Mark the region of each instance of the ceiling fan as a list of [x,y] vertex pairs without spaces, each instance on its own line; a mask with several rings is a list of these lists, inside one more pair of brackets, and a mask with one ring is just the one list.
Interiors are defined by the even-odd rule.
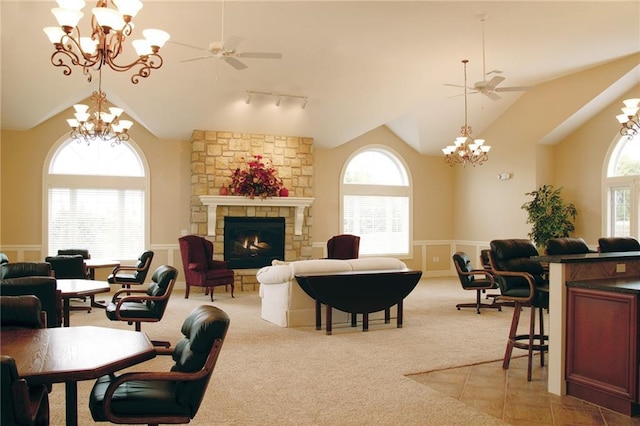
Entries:
[[[179,62],[188,62],[203,59],[221,59],[237,70],[242,70],[249,67],[237,58],[268,59],[282,59],[282,53],[274,52],[237,52],[237,47],[244,38],[236,35],[231,35],[224,41],[214,41],[209,44],[208,48],[201,47],[173,41],[174,44],[196,49],[203,51],[208,53],[203,55],[191,58],[184,59]],[[225,40],[224,35],[224,18],[225,4],[223,0],[221,8],[221,35],[220,40]]]
[[[486,72],[485,38],[484,23],[487,19],[487,15],[480,15],[480,19],[482,23],[482,45],[483,67],[483,80],[475,82],[472,87],[467,86],[467,89],[471,90],[470,94],[475,94],[480,93],[495,101],[501,99],[497,92],[507,92],[526,91],[531,87],[525,86],[499,87],[497,86],[504,81],[505,77],[495,75],[489,80],[487,80],[491,74],[501,74],[503,72],[499,70],[493,70],[489,72]],[[464,86],[449,84],[444,84],[448,86],[459,87],[466,87]]]
[[282,53],[274,52],[237,52],[237,47],[244,38],[234,35],[230,35],[224,43],[220,41],[214,41],[209,44],[208,48],[204,48],[174,41],[173,43],[179,45],[204,51],[208,53],[203,55],[191,58],[184,59],[179,62],[188,62],[203,59],[222,59],[237,70],[242,70],[249,67],[237,58],[268,59],[282,59]]

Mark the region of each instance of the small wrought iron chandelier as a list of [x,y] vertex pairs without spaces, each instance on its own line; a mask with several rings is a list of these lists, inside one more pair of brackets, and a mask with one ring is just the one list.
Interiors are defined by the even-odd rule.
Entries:
[[462,60],[464,68],[464,124],[461,128],[461,136],[456,138],[453,145],[449,145],[442,149],[445,156],[445,163],[450,165],[461,164],[464,166],[470,164],[474,166],[481,165],[488,160],[488,153],[491,147],[484,144],[485,139],[474,139],[471,137],[472,129],[467,123],[467,64],[469,60]]
[[640,102],[640,98],[635,98],[631,99],[623,100],[624,107],[622,109],[622,114],[616,116],[616,118],[621,124],[620,134],[630,139],[637,135],[640,131],[640,120],[638,114]]
[[[118,63],[118,57],[123,52],[125,40],[131,35],[134,27],[133,19],[144,4],[138,0],[98,0],[96,6],[92,9],[91,28],[91,36],[82,36],[78,23],[83,16],[84,0],[57,0],[59,7],[51,10],[59,25],[58,27],[45,27],[44,31],[55,48],[50,60],[54,66],[62,68],[64,76],[72,73],[71,65],[80,66],[88,81],[92,80],[91,70],[100,70],[105,64],[117,72],[135,71],[130,80],[136,85],[140,78],[147,78],[153,69],[159,69],[163,64],[163,58],[157,53],[170,37],[168,33],[157,29],[147,29],[142,32],[145,39],[133,40],[132,44],[138,56],[132,63]],[[110,2],[116,9],[108,8]]]
[[102,91],[101,84],[101,70],[99,70],[99,82],[98,91],[94,91],[91,98],[94,103],[91,107],[83,104],[78,104],[74,105],[75,113],[73,119],[67,119],[68,124],[72,129],[70,135],[75,140],[89,144],[93,141],[100,140],[111,143],[112,146],[118,145],[123,141],[129,140],[128,130],[132,127],[133,122],[129,120],[121,120],[120,117],[124,110],[116,107],[108,107],[106,93]]

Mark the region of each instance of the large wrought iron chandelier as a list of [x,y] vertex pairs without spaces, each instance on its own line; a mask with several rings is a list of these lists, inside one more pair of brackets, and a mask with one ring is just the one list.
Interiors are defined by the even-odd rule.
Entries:
[[68,125],[72,128],[70,135],[75,140],[89,144],[93,141],[98,140],[109,142],[114,146],[130,139],[129,138],[128,130],[133,126],[133,121],[120,119],[123,109],[115,107],[108,107],[108,103],[106,93],[102,91],[101,83],[102,77],[99,69],[98,90],[93,92],[91,99],[94,103],[90,106],[82,104],[78,104],[74,105],[75,112],[73,119],[67,119]]
[[[131,80],[136,85],[140,78],[147,78],[153,69],[159,69],[164,63],[158,52],[170,37],[168,33],[157,29],[148,29],[141,31],[145,38],[132,41],[132,44],[139,58],[124,64],[119,56],[123,53],[125,40],[132,34],[134,26],[133,19],[144,4],[138,0],[99,0],[92,10],[90,35],[83,37],[78,24],[84,14],[82,10],[85,5],[85,0],[57,0],[59,7],[51,10],[58,23],[59,27],[45,27],[44,31],[55,48],[50,60],[54,66],[63,68],[63,75],[70,75],[72,71],[71,66],[80,66],[88,81],[92,80],[91,70],[99,70],[105,65],[119,72],[134,71]],[[109,4],[115,7],[110,8]]]
[[622,109],[622,114],[616,116],[616,118],[621,124],[620,134],[630,139],[637,135],[640,131],[640,120],[637,112],[640,110],[640,98],[635,98],[631,99],[623,100],[624,107]]
[[449,145],[442,149],[445,156],[445,163],[451,166],[458,164],[466,165],[470,164],[474,166],[481,165],[488,160],[488,153],[491,147],[484,144],[485,139],[474,139],[471,137],[472,129],[467,123],[467,63],[470,62],[466,59],[462,61],[464,68],[464,124],[461,128],[461,136],[456,138],[453,145]]

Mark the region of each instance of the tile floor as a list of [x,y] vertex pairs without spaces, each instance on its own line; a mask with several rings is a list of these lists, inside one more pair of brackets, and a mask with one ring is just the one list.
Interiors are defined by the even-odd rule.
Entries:
[[502,370],[502,360],[493,362],[416,374],[408,377],[434,389],[455,398],[480,411],[514,425],[607,425],[611,426],[628,425],[640,426],[640,417],[631,418],[570,396],[557,396],[547,392],[547,369],[539,366],[539,358],[535,357],[531,383],[526,380],[527,365],[526,356],[512,358],[509,370]]

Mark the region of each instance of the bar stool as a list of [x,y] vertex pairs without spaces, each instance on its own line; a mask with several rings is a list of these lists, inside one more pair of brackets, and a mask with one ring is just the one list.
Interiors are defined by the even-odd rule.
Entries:
[[[497,280],[501,293],[497,300],[502,301],[514,302],[514,311],[503,362],[503,369],[509,369],[512,352],[514,348],[527,350],[528,354],[527,380],[531,382],[532,372],[532,360],[534,352],[540,352],[540,365],[544,367],[544,354],[548,349],[548,337],[544,332],[544,324],[543,309],[548,309],[548,299],[549,289],[548,282],[545,277],[545,271],[541,263],[529,258],[538,255],[537,250],[531,241],[525,240],[495,240],[491,242],[491,250],[488,255],[492,273],[504,279]],[[522,309],[527,307],[531,308],[528,333],[517,334],[518,326]],[[538,330],[536,333],[536,309],[539,313]]]

